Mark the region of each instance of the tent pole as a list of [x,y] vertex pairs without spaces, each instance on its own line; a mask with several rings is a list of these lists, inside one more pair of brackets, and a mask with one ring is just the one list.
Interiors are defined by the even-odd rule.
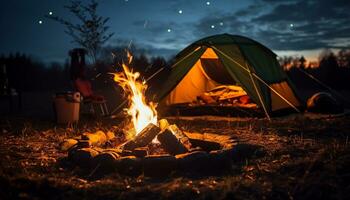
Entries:
[[257,75],[255,73],[249,72],[249,70],[247,69],[239,63],[231,58],[223,52],[215,47],[216,46],[211,46],[211,48],[213,48],[222,54],[230,60],[235,63],[247,72],[250,73],[265,85],[272,91],[277,95],[289,105],[298,112],[300,113],[300,110],[289,101],[285,98],[278,92],[269,85]]
[[271,119],[268,113],[264,103],[261,96],[260,92],[258,90],[254,80],[251,72],[249,68],[248,67],[247,65],[247,69],[248,71],[252,82],[255,90],[258,95],[259,100],[262,105],[264,111],[266,116],[267,116],[268,120],[271,121]]

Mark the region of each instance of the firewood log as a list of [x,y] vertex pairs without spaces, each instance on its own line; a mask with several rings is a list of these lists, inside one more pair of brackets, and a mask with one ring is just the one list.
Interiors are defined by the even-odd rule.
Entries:
[[158,121],[159,125],[159,128],[162,130],[160,131],[164,131],[169,125],[168,121],[166,119],[162,119]]
[[174,124],[168,127],[172,132],[188,150],[192,148],[192,144],[191,144],[189,139],[186,134],[185,134]]
[[182,154],[187,152],[191,149],[191,145],[187,137],[181,130],[176,127],[176,125],[172,125],[160,133],[158,134],[157,138],[165,150],[172,155]]
[[157,136],[160,131],[160,128],[155,125],[151,123],[150,123],[137,135],[136,135],[134,139],[129,141],[124,144],[123,148],[126,150],[132,150],[138,147],[142,147],[146,146]]

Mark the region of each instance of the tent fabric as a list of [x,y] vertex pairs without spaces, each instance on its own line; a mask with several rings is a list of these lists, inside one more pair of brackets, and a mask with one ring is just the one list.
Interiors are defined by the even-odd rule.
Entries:
[[[201,64],[203,69],[210,78],[218,83],[223,84],[229,85],[236,84],[235,80],[229,75],[226,69],[222,63],[220,59],[205,59],[202,57],[200,58]],[[207,48],[210,49],[212,48]]]
[[169,94],[166,98],[166,104],[176,104],[190,102],[196,100],[197,96],[199,96],[205,92],[214,88],[218,86],[219,84],[209,78],[209,76],[205,74],[204,70],[202,69],[201,62],[198,60],[195,65],[191,68],[187,74],[180,82]]
[[[288,100],[291,103],[297,107],[300,106],[299,102],[297,98],[294,94],[292,90],[286,81],[284,81],[282,82],[269,85],[275,90],[279,92],[278,93]],[[283,109],[290,108],[290,106],[287,102],[282,99],[275,93],[271,91],[270,96],[271,94],[271,98],[272,110],[274,111]]]
[[261,44],[251,39],[241,36],[225,34],[221,34],[208,37],[197,41],[187,47],[177,55],[175,65],[172,69],[168,80],[159,91],[158,96],[158,100],[165,100],[167,105],[190,102],[196,99],[196,97],[216,86],[224,84],[237,85],[241,86],[256,104],[263,108],[267,114],[277,110],[292,107],[297,107],[301,105],[294,87],[280,66],[276,59],[276,54]]

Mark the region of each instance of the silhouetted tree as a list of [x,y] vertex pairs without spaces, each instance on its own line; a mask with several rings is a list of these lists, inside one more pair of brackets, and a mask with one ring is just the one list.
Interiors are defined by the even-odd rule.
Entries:
[[339,66],[341,67],[345,67],[350,68],[350,49],[343,49],[339,51],[337,57]]
[[301,69],[305,69],[306,58],[305,60],[304,56],[301,56],[299,60],[299,64],[300,62],[299,66]]
[[94,64],[96,63],[98,55],[102,45],[114,35],[114,33],[108,33],[109,27],[106,25],[109,19],[98,15],[97,12],[98,3],[94,0],[91,0],[89,4],[84,4],[80,1],[76,0],[71,0],[69,5],[66,5],[65,8],[77,18],[78,18],[79,22],[78,24],[72,22],[61,17],[49,15],[45,16],[62,24],[66,27],[66,33],[73,38],[73,42],[77,43],[88,50],[88,53],[91,57]]

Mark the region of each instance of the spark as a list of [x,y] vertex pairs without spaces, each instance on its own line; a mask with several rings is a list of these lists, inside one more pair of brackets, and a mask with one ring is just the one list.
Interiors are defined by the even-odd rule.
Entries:
[[207,0],[206,5],[210,6],[208,5],[212,4],[208,1]]
[[41,20],[39,20],[38,23],[41,24],[44,22]]
[[50,10],[49,15],[53,15],[53,12],[51,11]]
[[129,44],[128,45],[128,49],[131,49],[133,41],[134,40],[130,40]]
[[168,30],[167,28],[167,32],[171,33],[169,32],[173,31],[169,28]]
[[221,27],[222,26],[225,24],[222,22],[219,23]]
[[215,27],[215,25],[211,25],[211,28],[214,29]]
[[184,12],[181,10],[179,10],[178,13],[181,14]]
[[292,23],[289,25],[292,29],[294,26],[294,24]]

